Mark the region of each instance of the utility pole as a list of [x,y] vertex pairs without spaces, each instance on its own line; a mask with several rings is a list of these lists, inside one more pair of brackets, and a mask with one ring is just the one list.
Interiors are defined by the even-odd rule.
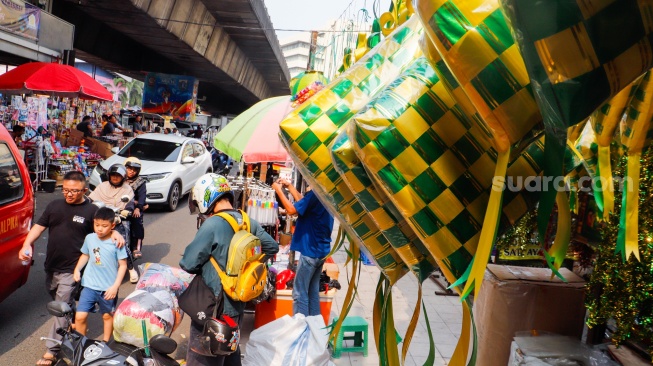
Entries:
[[311,31],[310,45],[308,62],[307,65],[307,70],[314,70],[315,64],[315,60],[317,48],[318,32],[316,31]]

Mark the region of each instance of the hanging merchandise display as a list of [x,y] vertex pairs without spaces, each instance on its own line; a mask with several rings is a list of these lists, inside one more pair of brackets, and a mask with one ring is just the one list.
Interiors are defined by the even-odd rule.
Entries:
[[278,204],[275,197],[275,192],[272,188],[257,181],[251,181],[247,187],[247,205],[245,210],[249,217],[255,220],[264,226],[276,225],[278,218]]

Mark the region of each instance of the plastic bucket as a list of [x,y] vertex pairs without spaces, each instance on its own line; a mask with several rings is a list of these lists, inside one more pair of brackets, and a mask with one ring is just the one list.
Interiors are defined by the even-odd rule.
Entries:
[[56,180],[46,179],[44,179],[40,181],[40,183],[41,189],[48,193],[53,193],[55,190],[56,184]]

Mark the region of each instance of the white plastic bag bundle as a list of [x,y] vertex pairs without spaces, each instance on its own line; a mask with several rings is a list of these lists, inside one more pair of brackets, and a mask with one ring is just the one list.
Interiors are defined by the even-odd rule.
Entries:
[[264,366],[273,365],[296,366],[312,365],[319,366],[331,366],[330,354],[327,348],[328,336],[328,331],[325,326],[322,316],[313,316],[305,317],[300,314],[291,317],[286,315],[255,330],[251,334],[246,346],[246,353],[243,362],[243,366]]

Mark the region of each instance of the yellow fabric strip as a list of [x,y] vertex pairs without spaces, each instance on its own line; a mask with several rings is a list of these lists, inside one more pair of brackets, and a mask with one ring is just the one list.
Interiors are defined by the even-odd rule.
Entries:
[[405,361],[409,348],[411,342],[419,319],[422,301],[422,283],[418,281],[418,297],[416,303],[411,320],[407,329],[403,342],[401,360],[402,365],[404,365]]
[[623,189],[633,189],[627,193],[626,205],[625,250],[625,257],[627,261],[630,257],[631,252],[639,262],[640,258],[638,246],[638,206],[639,192],[640,166],[641,153],[639,152],[628,155],[627,175],[629,182],[627,181]]
[[460,337],[451,359],[450,360],[449,366],[464,366],[466,365],[469,352],[469,348],[471,335],[471,309],[467,301],[462,301],[463,311],[463,320],[462,324]]
[[494,175],[493,184],[490,195],[477,248],[469,277],[466,282],[461,299],[463,301],[473,288],[476,295],[478,295],[484,276],[489,256],[497,233],[497,229],[501,213],[503,192],[505,185],[505,180],[510,154],[510,149],[505,151],[498,153],[497,162]]
[[[555,239],[553,245],[548,251],[551,257],[553,257],[554,261],[553,265],[555,269],[559,269],[564,261],[571,237],[571,216],[568,199],[566,193],[562,190],[558,190],[556,197],[556,202],[558,207],[557,220],[557,227]],[[551,278],[555,275],[553,272]]]
[[606,146],[598,146],[598,163],[603,192],[603,201],[604,205],[603,210],[603,220],[609,220],[609,214],[614,212],[614,187],[611,164],[610,153],[610,145]]
[[[350,309],[350,305],[352,304],[356,287],[357,287],[356,280],[358,276],[359,265],[360,249],[355,245],[353,241],[350,241],[350,252],[352,256],[352,276],[349,281],[347,292],[344,299],[339,317],[329,336],[329,341],[335,349],[336,345],[336,338],[340,331],[342,325]],[[347,262],[351,261],[348,257]]]

